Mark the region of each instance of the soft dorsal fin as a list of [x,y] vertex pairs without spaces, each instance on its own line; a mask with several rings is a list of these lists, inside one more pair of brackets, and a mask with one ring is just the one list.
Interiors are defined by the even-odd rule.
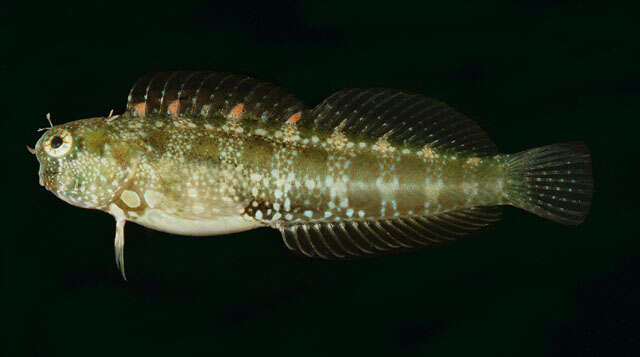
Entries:
[[303,104],[292,95],[272,84],[259,81],[249,77],[209,71],[177,71],[169,72],[152,73],[139,79],[130,90],[126,110],[134,116],[157,115],[186,116],[210,118],[217,114],[225,116],[230,115],[264,121],[274,119],[283,121],[292,115],[304,109]]
[[366,139],[375,139],[384,136],[392,144],[413,147],[422,147],[427,145],[431,148],[485,156],[497,153],[496,147],[483,130],[475,122],[441,102],[418,94],[411,94],[391,89],[371,88],[373,89],[346,89],[338,91],[311,110],[306,120],[302,120],[302,125],[331,131],[340,125],[344,135]]
[[288,248],[309,257],[314,257],[328,259],[343,259],[416,249],[422,247],[439,245],[471,234],[487,227],[500,219],[501,209],[498,205],[490,207],[476,207],[448,212],[426,217],[419,217],[386,219],[374,221],[348,221],[329,223],[314,223],[287,225],[280,228],[283,239]]

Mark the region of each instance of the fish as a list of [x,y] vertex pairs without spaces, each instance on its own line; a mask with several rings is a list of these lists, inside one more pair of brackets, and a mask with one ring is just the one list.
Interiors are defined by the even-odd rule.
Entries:
[[100,210],[115,217],[114,246],[117,266],[126,281],[124,264],[125,222],[130,221],[155,230],[178,235],[199,236],[225,235],[266,226],[278,230],[287,248],[302,256],[338,260],[414,250],[422,247],[437,246],[480,232],[499,220],[503,206],[513,206],[565,225],[578,225],[586,219],[591,203],[593,184],[590,153],[583,141],[548,145],[511,154],[500,153],[480,125],[439,100],[400,90],[380,88],[339,90],[314,107],[309,107],[278,86],[241,75],[208,71],[176,71],[149,74],[137,80],[129,92],[125,112],[53,125],[52,120],[33,148],[27,147],[39,162],[39,183],[64,202],[83,208]]

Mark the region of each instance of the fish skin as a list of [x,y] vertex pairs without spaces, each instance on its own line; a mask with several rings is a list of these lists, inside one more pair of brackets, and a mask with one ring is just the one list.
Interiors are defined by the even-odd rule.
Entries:
[[[146,225],[139,219],[147,208],[159,209],[168,214],[191,220],[206,220],[226,216],[243,216],[256,224],[276,227],[287,222],[330,222],[348,219],[374,219],[433,214],[463,207],[501,204],[504,198],[500,188],[504,186],[504,160],[501,155],[483,158],[473,165],[467,162],[474,156],[439,153],[427,158],[420,150],[397,149],[382,140],[354,142],[342,137],[338,128],[333,133],[318,133],[311,130],[297,130],[294,125],[285,123],[279,128],[252,127],[251,122],[220,117],[209,120],[162,116],[136,117],[124,114],[115,120],[96,118],[81,120],[55,127],[36,144],[36,152],[42,166],[41,176],[48,189],[67,202],[85,208],[94,208],[109,212],[109,206],[114,203],[127,214],[127,220]],[[42,143],[61,129],[69,131],[76,138],[74,150],[63,158],[51,159],[43,150]],[[134,193],[141,202],[133,207],[120,197],[125,191]]]
[[[304,108],[286,117],[265,121],[251,117],[251,107],[240,102],[214,108],[202,115],[184,111],[177,100],[159,104],[163,111],[153,112],[147,104],[132,103],[130,94],[130,109],[121,115],[84,119],[52,127],[44,133],[35,146],[35,153],[40,163],[40,184],[63,200],[78,207],[102,210],[114,216],[117,222],[116,256],[123,275],[124,222],[132,221],[156,230],[185,235],[218,235],[266,226],[282,230],[292,225],[324,225],[342,222],[370,222],[419,217],[436,217],[441,214],[479,207],[511,204],[508,187],[514,179],[509,174],[511,156],[504,154],[489,155],[428,145],[421,146],[400,144],[388,133],[378,137],[353,135],[343,121],[328,128],[310,124],[319,116]],[[72,138],[72,144],[63,155],[53,157],[53,137]],[[200,103],[200,114],[206,107]]]

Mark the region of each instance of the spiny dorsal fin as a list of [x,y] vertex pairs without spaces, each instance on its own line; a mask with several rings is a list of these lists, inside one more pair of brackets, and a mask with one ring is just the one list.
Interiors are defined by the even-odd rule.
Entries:
[[427,145],[431,148],[483,156],[497,154],[497,149],[487,135],[475,122],[439,101],[416,94],[411,94],[396,90],[374,88],[370,89],[346,89],[336,92],[308,113],[300,125],[330,131],[341,125],[346,135],[363,139],[375,139],[384,136],[391,144],[418,148]]
[[280,230],[284,241],[288,248],[310,257],[315,257],[327,259],[343,259],[416,249],[422,247],[438,245],[463,237],[487,227],[500,219],[501,208],[497,206],[491,207],[477,207],[453,211],[427,217],[398,218],[374,221],[349,221],[330,223],[313,223],[283,226]]
[[157,115],[184,116],[210,118],[218,114],[225,116],[231,116],[254,119],[263,122],[274,119],[282,122],[305,107],[293,96],[282,89],[272,84],[259,81],[249,77],[209,71],[176,71],[170,72],[152,73],[139,79],[130,90],[126,110],[134,116]]

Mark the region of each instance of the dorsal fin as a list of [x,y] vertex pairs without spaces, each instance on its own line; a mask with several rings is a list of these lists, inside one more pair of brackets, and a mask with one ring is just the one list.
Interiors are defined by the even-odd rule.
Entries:
[[329,223],[314,223],[287,225],[280,228],[283,239],[288,248],[309,257],[314,257],[328,259],[347,259],[356,257],[411,250],[422,247],[439,245],[466,236],[483,229],[500,219],[501,207],[497,206],[490,207],[476,207],[447,212],[427,217],[396,218],[373,221],[348,221]]
[[143,116],[152,114],[161,115],[200,117],[210,118],[217,114],[225,116],[231,114],[265,122],[274,119],[283,121],[292,115],[304,109],[304,105],[292,95],[272,84],[259,81],[249,77],[209,71],[177,71],[169,72],[152,73],[139,79],[130,90],[127,105],[127,112],[134,116]]
[[362,139],[375,139],[384,136],[391,144],[412,147],[422,147],[426,145],[432,148],[463,153],[471,153],[478,156],[485,156],[497,153],[496,147],[483,130],[475,122],[441,102],[418,94],[411,94],[391,89],[371,88],[373,89],[346,89],[338,91],[311,110],[305,120],[301,120],[301,125],[318,128],[330,131],[340,125],[345,135]]

